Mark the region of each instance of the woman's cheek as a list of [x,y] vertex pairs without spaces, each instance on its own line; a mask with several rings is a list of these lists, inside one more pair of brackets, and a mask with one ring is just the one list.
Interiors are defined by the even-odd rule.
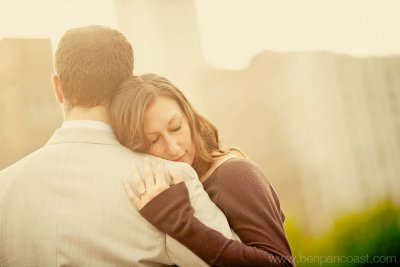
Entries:
[[150,149],[148,153],[151,155],[159,157],[161,157],[159,148],[158,147],[153,145]]

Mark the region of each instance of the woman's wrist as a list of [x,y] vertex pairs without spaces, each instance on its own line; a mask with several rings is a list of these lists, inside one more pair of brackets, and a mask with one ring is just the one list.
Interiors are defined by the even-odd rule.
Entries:
[[158,195],[147,203],[139,212],[139,213],[155,227],[161,231],[173,236],[175,232],[180,230],[180,228],[194,215],[194,211],[191,205],[187,188],[184,182],[180,182],[180,183],[173,185],[169,188]]

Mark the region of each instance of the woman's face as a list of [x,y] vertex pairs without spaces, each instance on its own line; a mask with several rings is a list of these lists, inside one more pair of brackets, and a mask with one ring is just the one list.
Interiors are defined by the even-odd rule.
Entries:
[[151,144],[149,151],[147,153],[167,160],[185,162],[192,165],[195,151],[191,136],[191,132],[187,120],[177,102],[169,97],[156,97],[156,99],[146,108],[144,115],[144,130],[146,137]]

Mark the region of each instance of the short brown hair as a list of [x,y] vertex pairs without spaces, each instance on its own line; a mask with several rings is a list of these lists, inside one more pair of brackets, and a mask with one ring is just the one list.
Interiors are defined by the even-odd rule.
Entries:
[[59,77],[62,91],[65,98],[71,106],[92,107],[98,105],[108,106],[112,96],[115,92],[122,81],[132,75],[133,69],[133,50],[131,45],[125,36],[118,31],[107,27],[94,25],[71,29],[67,31],[60,40],[55,56],[55,69]]
[[195,111],[191,104],[180,90],[166,78],[155,74],[147,74],[139,76],[133,76],[127,79],[120,87],[120,89],[113,98],[110,108],[110,119],[113,130],[121,144],[137,152],[147,152],[151,144],[147,139],[144,130],[144,113],[146,109],[157,97],[162,96],[175,100],[178,104],[188,122],[191,131],[191,135],[195,149],[195,154],[192,166],[200,176],[204,174],[209,169],[214,158],[228,153],[229,151],[236,150],[232,148],[224,149],[221,146],[217,129],[212,123]]

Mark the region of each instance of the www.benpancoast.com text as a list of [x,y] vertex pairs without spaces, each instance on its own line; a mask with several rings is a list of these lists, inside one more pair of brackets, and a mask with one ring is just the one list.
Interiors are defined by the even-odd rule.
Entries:
[[397,264],[397,256],[392,255],[371,255],[367,254],[363,255],[303,255],[301,254],[296,256],[292,256],[288,258],[278,256],[274,256],[271,260],[276,262],[289,261],[294,262],[297,264],[317,264],[321,265],[328,264],[341,264],[345,265],[346,264]]

